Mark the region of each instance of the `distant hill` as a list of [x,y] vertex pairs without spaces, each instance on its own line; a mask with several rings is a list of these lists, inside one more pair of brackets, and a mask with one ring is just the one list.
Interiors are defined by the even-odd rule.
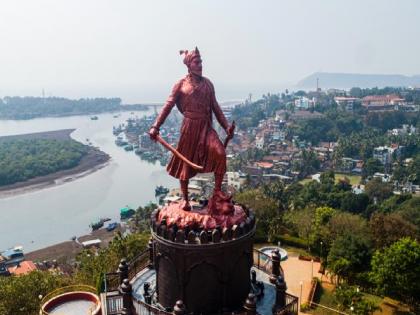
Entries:
[[369,88],[376,87],[387,87],[420,86],[420,75],[411,76],[397,75],[367,74],[336,73],[316,72],[303,79],[297,83],[296,87],[303,89],[316,88],[317,77],[319,80],[319,87],[324,89],[331,88],[340,88],[347,89],[353,87]]

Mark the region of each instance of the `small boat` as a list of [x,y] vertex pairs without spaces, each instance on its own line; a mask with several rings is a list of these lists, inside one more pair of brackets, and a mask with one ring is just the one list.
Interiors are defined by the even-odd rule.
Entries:
[[106,230],[110,232],[111,231],[115,229],[118,225],[116,222],[115,222],[108,224],[108,226],[106,228]]
[[98,120],[98,116],[93,116],[89,119],[94,120]]
[[133,145],[129,144],[130,145],[127,145],[124,147],[125,151],[133,151]]
[[135,210],[128,206],[125,207],[120,209],[120,216],[121,220],[127,219],[131,217],[135,214]]
[[104,223],[102,220],[98,220],[100,221],[92,222],[90,225],[90,226],[92,230],[93,231],[97,230],[102,227],[103,227]]
[[117,139],[116,141],[115,139],[115,144],[118,146],[124,146],[128,145],[128,142],[121,139]]

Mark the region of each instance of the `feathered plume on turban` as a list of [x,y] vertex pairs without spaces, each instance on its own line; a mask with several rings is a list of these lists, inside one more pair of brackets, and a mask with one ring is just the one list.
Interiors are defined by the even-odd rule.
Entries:
[[196,49],[192,51],[184,50],[180,50],[180,55],[184,55],[184,59],[183,60],[184,64],[188,67],[190,67],[190,65],[194,58],[198,57],[202,57],[200,55],[200,53],[197,47],[194,48]]

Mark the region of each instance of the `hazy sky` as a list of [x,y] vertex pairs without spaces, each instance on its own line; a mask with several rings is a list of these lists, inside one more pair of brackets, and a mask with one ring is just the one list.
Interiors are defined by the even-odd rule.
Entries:
[[316,71],[398,74],[420,74],[420,1],[414,0],[306,0],[272,0],[169,0],[165,1],[115,0],[0,0],[0,95],[41,95],[43,87],[48,95],[72,97],[119,96],[126,102],[163,101],[176,80],[187,72],[177,51],[198,46],[203,56],[204,75],[213,80],[219,100],[244,98],[250,92],[259,97],[263,92],[277,92]]

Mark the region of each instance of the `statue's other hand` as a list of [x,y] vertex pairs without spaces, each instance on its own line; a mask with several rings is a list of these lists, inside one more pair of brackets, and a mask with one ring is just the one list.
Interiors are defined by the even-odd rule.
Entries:
[[149,131],[149,135],[152,140],[156,141],[157,137],[159,134],[159,129],[156,127],[151,127],[151,129]]
[[234,137],[234,132],[236,125],[235,127],[235,122],[233,121],[229,128],[228,128],[226,132],[227,132],[227,136],[230,140],[231,139]]

